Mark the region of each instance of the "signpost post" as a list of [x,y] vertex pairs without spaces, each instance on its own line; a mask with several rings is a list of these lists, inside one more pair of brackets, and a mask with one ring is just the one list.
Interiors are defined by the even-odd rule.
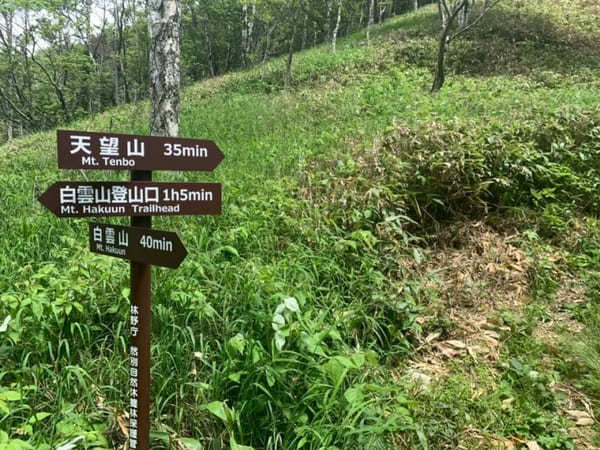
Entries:
[[131,292],[130,321],[131,342],[129,358],[128,409],[129,415],[129,448],[133,450],[150,450],[150,382],[151,296],[151,265],[177,268],[188,254],[176,233],[152,230],[152,215],[221,215],[222,188],[219,183],[152,183],[152,170],[180,170],[213,171],[225,157],[213,141],[151,136],[143,136],[58,130],[58,168],[91,170],[96,169],[131,170],[131,182],[56,182],[38,200],[58,217],[98,217],[131,216],[131,227],[94,223],[89,224],[90,251],[130,260]]

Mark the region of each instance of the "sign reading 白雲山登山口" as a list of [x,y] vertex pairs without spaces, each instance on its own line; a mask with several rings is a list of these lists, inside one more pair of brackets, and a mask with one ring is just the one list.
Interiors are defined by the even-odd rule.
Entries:
[[138,216],[171,215],[217,215],[221,213],[221,185],[214,183],[165,183],[143,182],[56,182],[38,200],[58,217]]

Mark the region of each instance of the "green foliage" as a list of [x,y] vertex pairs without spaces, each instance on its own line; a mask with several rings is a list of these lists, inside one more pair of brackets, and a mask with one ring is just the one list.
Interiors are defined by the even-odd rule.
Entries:
[[[594,194],[600,184],[600,167],[596,167],[600,143],[596,135],[600,122],[600,111],[593,111],[577,114],[560,114],[516,122],[509,129],[493,120],[482,126],[474,121],[454,121],[444,126],[438,122],[424,123],[415,129],[400,121],[390,128],[379,147],[360,156],[362,165],[349,171],[339,167],[332,181],[321,188],[322,194],[334,199],[334,214],[341,214],[339,221],[350,228],[355,219],[337,204],[349,204],[353,208],[370,211],[370,221],[386,224],[398,220],[407,230],[464,217],[479,217],[485,214],[517,208],[541,209],[540,230],[547,237],[559,235],[568,228],[574,213],[600,213],[600,206]],[[369,192],[366,197],[359,192]]]
[[[430,73],[419,61],[429,54],[427,38],[412,59],[402,53],[402,44],[428,34],[437,17],[433,7],[395,19],[373,30],[373,46],[364,46],[364,32],[341,40],[335,55],[322,46],[298,54],[292,89],[281,92],[284,59],[269,60],[263,80],[260,67],[210,80],[183,90],[181,136],[214,138],[228,156],[217,172],[200,178],[224,182],[224,215],[216,218],[156,218],[156,229],[177,229],[191,254],[178,271],[153,271],[152,414],[153,448],[184,445],[190,448],[318,449],[457,448],[471,425],[505,437],[534,438],[546,448],[573,448],[550,385],[559,375],[541,362],[545,347],[531,336],[536,323],[545,320],[558,288],[557,263],[542,258],[529,270],[532,307],[499,316],[511,330],[500,362],[491,369],[460,360],[452,375],[423,392],[415,392],[411,382],[396,378],[429,332],[451,333],[455,326],[443,309],[424,322],[425,310],[436,302],[436,290],[413,269],[427,264],[429,228],[465,217],[527,217],[526,249],[560,241],[581,215],[597,214],[599,116],[596,84],[577,84],[588,75],[580,59],[575,73],[528,73],[471,77],[463,70],[434,98],[427,95]],[[31,135],[1,148],[0,273],[0,448],[54,448],[71,443],[89,448],[118,448],[126,440],[119,427],[127,377],[128,321],[128,266],[121,261],[91,256],[86,247],[86,221],[56,220],[34,200],[53,180],[81,178],[79,171],[60,175],[56,168],[54,132]],[[148,104],[144,102],[71,123],[69,127],[146,134]],[[570,266],[592,271],[600,268],[598,223],[590,218],[585,234],[571,242]],[[590,357],[560,371],[581,383],[581,388],[597,395],[595,334],[590,335]],[[466,371],[475,372],[483,385],[499,387],[476,398]],[[197,174],[158,173],[158,181],[199,181]],[[594,308],[576,307],[594,334]],[[516,54],[527,63],[531,38],[528,34]],[[598,280],[591,275],[587,281],[592,298],[597,298]],[[107,173],[89,172],[89,180],[107,179]],[[127,174],[111,173],[110,179],[125,179]],[[515,398],[506,412],[502,401]],[[474,57],[467,45],[463,58]]]

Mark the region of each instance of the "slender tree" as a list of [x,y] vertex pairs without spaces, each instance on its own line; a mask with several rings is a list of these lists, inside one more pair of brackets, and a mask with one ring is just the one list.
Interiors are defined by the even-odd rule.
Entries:
[[[459,36],[476,25],[490,10],[502,0],[483,0],[480,8],[480,12],[476,17],[464,12],[465,9],[475,5],[475,0],[438,0],[441,20],[441,30],[438,45],[438,50],[434,81],[431,91],[438,92],[443,87],[445,80],[445,65],[451,42]],[[454,28],[455,23],[460,14],[464,15],[466,22],[459,23],[456,30]]]
[[294,1],[290,2],[290,6],[293,11],[290,15],[292,19],[291,30],[289,41],[289,47],[287,60],[286,65],[286,72],[284,81],[284,85],[285,89],[288,89],[290,85],[291,79],[292,64],[293,60],[295,42],[297,30],[297,23],[299,12],[303,4],[303,0]]
[[332,49],[335,54],[336,51],[337,37],[338,37],[342,15],[342,4],[343,0],[338,0],[338,4],[337,15],[336,25],[333,32],[332,39]]
[[375,0],[370,0],[369,12],[368,15],[367,36],[367,45],[370,46],[371,42],[371,34],[370,36],[372,26],[374,25],[374,18]]

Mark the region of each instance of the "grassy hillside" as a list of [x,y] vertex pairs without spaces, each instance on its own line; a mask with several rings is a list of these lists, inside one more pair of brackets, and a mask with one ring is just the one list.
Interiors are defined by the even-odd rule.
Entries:
[[[324,46],[296,55],[292,90],[282,91],[284,60],[271,61],[263,82],[260,68],[220,77],[184,90],[180,136],[214,139],[227,157],[213,174],[156,173],[155,180],[221,181],[224,189],[222,217],[156,218],[155,228],[178,231],[191,254],[178,271],[153,270],[153,448],[260,449],[527,448],[567,449],[600,447],[596,414],[600,414],[600,233],[598,189],[600,182],[600,10],[594,1],[522,0],[496,10],[482,25],[452,46],[448,84],[438,96],[429,95],[436,44],[436,9],[431,7],[391,20],[377,29],[370,48],[361,33],[340,41],[336,54]],[[128,266],[122,261],[91,255],[87,248],[87,220],[57,220],[35,200],[55,180],[121,180],[128,174],[56,170],[55,131],[23,138],[1,148],[0,326],[0,394],[0,448],[50,449],[79,438],[79,448],[124,448],[127,430],[124,403],[127,378]],[[147,134],[148,103],[118,108],[68,128]]]

